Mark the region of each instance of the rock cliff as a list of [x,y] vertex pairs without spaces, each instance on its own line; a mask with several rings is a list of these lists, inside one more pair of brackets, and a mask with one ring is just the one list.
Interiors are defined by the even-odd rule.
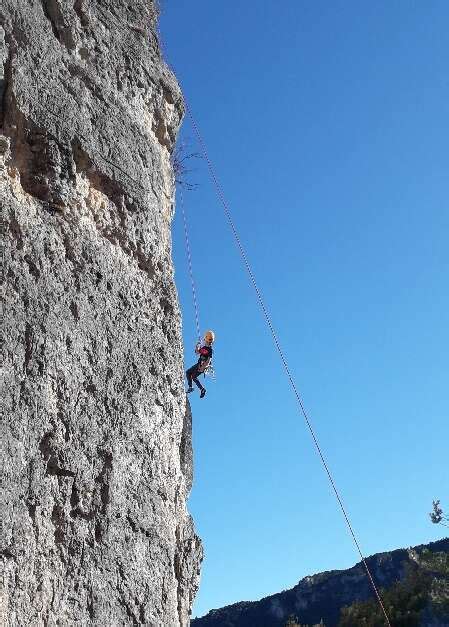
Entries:
[[4,225],[5,292],[2,448],[1,556],[2,564],[0,623],[16,627],[20,625],[188,625],[190,608],[197,588],[202,549],[185,505],[192,479],[191,418],[184,394],[180,314],[173,276],[170,233],[174,199],[174,183],[170,157],[184,110],[180,88],[161,57],[156,32],[156,12],[154,0],[2,0],[0,11],[0,194]]

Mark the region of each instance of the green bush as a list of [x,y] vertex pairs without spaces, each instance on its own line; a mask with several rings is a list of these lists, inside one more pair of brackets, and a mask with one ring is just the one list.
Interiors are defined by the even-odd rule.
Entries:
[[[381,591],[382,600],[391,624],[397,627],[418,627],[424,609],[429,607],[436,616],[449,610],[449,555],[445,553],[433,553],[428,551],[421,554],[417,563],[408,566],[405,578],[388,589]],[[364,602],[357,602],[348,607],[342,608],[339,627],[385,627],[385,618],[377,600],[371,600]]]

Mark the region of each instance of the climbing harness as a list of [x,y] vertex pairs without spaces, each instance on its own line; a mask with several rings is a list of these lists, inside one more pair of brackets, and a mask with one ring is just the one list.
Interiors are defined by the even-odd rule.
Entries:
[[206,368],[203,374],[205,378],[206,376],[212,380],[212,381],[216,381],[216,375],[215,370],[213,365],[212,360],[211,361]]
[[213,365],[213,358],[209,358],[209,360],[207,364],[204,368],[205,369],[200,370],[200,375],[201,373],[205,379],[206,376],[210,378],[214,381],[216,380],[216,376],[215,371]]

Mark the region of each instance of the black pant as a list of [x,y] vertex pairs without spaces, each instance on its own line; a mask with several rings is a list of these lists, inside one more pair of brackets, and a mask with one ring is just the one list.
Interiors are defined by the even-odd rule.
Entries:
[[186,374],[188,382],[190,389],[192,386],[192,380],[200,390],[204,389],[200,382],[199,382],[197,377],[201,374],[202,374],[200,370],[199,369],[198,364],[196,364],[190,368],[186,371]]

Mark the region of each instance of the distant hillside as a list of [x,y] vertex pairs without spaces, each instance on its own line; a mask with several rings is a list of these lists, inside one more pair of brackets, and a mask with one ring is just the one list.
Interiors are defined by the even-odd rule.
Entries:
[[[303,624],[315,625],[322,619],[327,627],[337,627],[341,617],[341,608],[351,606],[345,613],[345,626],[358,627],[362,625],[384,625],[375,621],[376,608],[367,603],[374,596],[362,562],[349,569],[325,572],[304,578],[293,588],[254,602],[242,602],[210,611],[206,616],[192,620],[192,627],[284,627],[288,617],[294,615]],[[422,627],[449,627],[449,578],[446,571],[449,560],[449,538],[436,542],[411,548],[382,553],[366,558],[377,587],[391,590],[388,598],[400,599],[397,603],[404,603],[404,591],[395,584],[406,581],[407,573],[417,572],[431,579],[425,596],[420,601],[425,610],[417,610],[421,618],[418,623],[409,619],[399,622],[401,626],[418,624]],[[432,565],[444,561],[446,574],[442,574]],[[371,622],[365,622],[365,616],[372,618]]]

